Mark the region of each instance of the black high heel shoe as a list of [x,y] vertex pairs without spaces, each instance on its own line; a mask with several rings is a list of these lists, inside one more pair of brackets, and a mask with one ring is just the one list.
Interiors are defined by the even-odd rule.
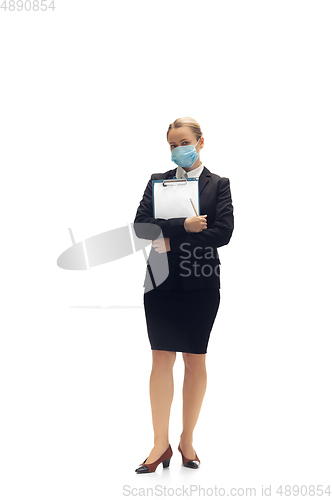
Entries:
[[146,461],[148,457],[145,460],[135,471],[135,472],[140,473],[146,473],[155,472],[155,471],[157,467],[160,463],[163,463],[163,468],[165,468],[169,467],[171,457],[172,457],[173,453],[170,444],[169,445],[169,446],[165,452],[154,462],[153,463],[145,464]]
[[195,459],[191,460],[186,458],[183,454],[179,443],[178,449],[182,456],[182,461],[184,466],[190,468],[195,469],[199,468],[200,462],[199,457],[198,459],[197,453]]

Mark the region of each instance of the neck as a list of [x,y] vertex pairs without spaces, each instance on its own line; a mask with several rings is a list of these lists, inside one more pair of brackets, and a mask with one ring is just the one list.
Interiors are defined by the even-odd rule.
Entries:
[[185,168],[184,170],[187,172],[189,172],[199,167],[202,163],[199,158],[198,159],[190,169]]

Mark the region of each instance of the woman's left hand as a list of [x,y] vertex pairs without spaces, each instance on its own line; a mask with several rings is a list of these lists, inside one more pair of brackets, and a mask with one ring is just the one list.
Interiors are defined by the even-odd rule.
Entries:
[[171,251],[170,246],[170,238],[168,237],[166,238],[160,238],[152,241],[152,247],[159,253],[161,253]]

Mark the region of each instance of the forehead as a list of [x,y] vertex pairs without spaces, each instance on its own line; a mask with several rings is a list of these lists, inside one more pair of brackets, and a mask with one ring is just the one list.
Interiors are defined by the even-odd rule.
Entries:
[[190,140],[196,137],[194,133],[190,127],[183,126],[183,127],[171,129],[169,132],[168,137],[168,141],[169,143],[174,142],[178,142],[184,139],[188,139]]

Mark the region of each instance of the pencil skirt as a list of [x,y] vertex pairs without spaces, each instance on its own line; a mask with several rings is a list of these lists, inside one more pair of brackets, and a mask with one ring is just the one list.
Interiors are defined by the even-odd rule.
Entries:
[[174,351],[201,354],[206,354],[211,331],[219,308],[220,300],[220,289],[195,289],[191,290],[179,289],[164,290],[154,289],[144,294],[144,306],[148,335],[152,350],[159,350]]

